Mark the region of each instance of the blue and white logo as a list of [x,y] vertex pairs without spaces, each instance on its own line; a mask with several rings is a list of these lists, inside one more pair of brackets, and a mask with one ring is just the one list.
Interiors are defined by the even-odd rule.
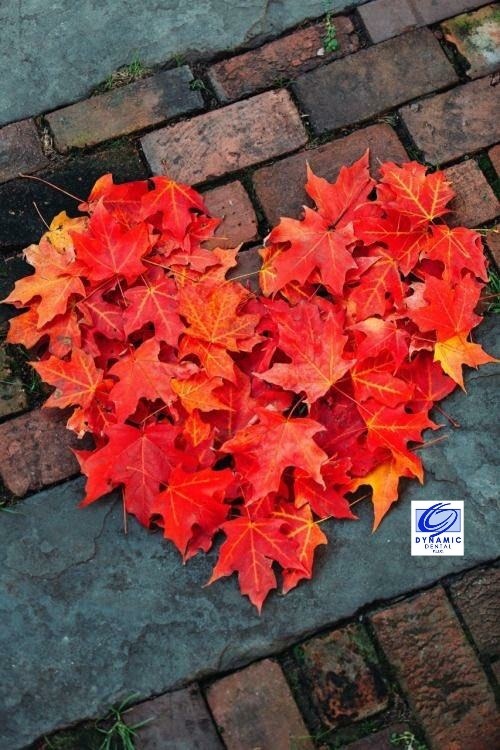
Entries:
[[464,505],[463,501],[412,501],[411,518],[411,555],[464,555]]

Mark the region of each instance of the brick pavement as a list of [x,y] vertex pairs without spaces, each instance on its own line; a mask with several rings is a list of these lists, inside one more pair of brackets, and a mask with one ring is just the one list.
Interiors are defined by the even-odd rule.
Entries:
[[[177,179],[199,185],[212,212],[223,217],[216,244],[243,243],[235,274],[253,285],[260,262],[255,245],[280,215],[297,215],[306,199],[302,188],[306,161],[320,174],[333,180],[343,163],[349,163],[370,146],[372,163],[418,157],[445,168],[456,192],[451,222],[484,228],[491,254],[499,260],[497,191],[500,171],[498,116],[499,75],[480,33],[491,41],[499,37],[498,8],[476,0],[421,0],[372,0],[350,14],[334,17],[337,47],[326,51],[323,19],[252,50],[197,64],[195,73],[186,65],[161,71],[125,87],[0,128],[0,251],[6,260],[2,291],[25,271],[19,251],[39,236],[44,227],[32,202],[48,220],[60,210],[75,211],[76,199],[18,176],[20,172],[41,176],[81,199],[99,175],[111,170],[119,182],[166,171]],[[488,750],[499,743],[493,693],[499,673],[498,567],[474,571],[396,603],[363,614],[363,623],[351,622],[314,637],[293,650],[205,684],[157,698],[130,712],[139,719],[152,710],[155,722],[138,734],[137,748],[174,747],[232,748],[347,747],[351,750],[419,746],[404,743],[405,732],[433,750]],[[0,395],[0,473],[7,499],[67,479],[77,470],[70,448],[74,443],[51,412],[28,411],[33,402],[25,372],[12,372],[2,348]],[[455,656],[453,670],[446,656],[451,647]],[[0,308],[0,322],[10,312]]]

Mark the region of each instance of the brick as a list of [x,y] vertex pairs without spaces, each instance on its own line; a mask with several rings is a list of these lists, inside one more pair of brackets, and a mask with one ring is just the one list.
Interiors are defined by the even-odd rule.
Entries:
[[480,653],[491,657],[500,656],[500,568],[491,568],[487,570],[475,570],[464,575],[455,583],[451,585],[450,590],[454,604],[460,612]]
[[56,148],[63,152],[75,147],[80,148],[92,145],[162,123],[172,118],[190,113],[203,107],[203,100],[199,91],[191,90],[189,85],[193,78],[192,73],[187,66],[182,66],[93,97],[56,111],[46,116],[48,122],[53,133]]
[[500,176],[500,144],[498,144],[488,151],[488,155],[498,175]]
[[437,587],[372,615],[371,620],[383,650],[394,668],[398,679],[429,740],[431,750],[451,749],[456,750],[489,750],[500,745],[500,725],[493,695],[485,675],[442,588]]
[[401,744],[391,741],[394,736],[399,737],[404,733],[409,731],[409,727],[404,724],[394,724],[386,728],[356,741],[345,746],[344,750],[393,750],[396,748],[408,748],[408,743]]
[[21,380],[13,375],[5,348],[2,344],[0,347],[0,418],[4,418],[10,416],[27,408],[27,400]]
[[203,194],[204,199],[211,215],[224,219],[215,232],[216,238],[205,243],[205,247],[210,248],[216,247],[231,248],[243,243],[255,240],[258,234],[257,221],[253,207],[249,197],[241,182],[235,181],[208,191]]
[[486,242],[494,258],[496,265],[500,270],[500,224],[499,224],[487,231]]
[[396,134],[388,124],[377,124],[359,130],[345,137],[332,141],[314,149],[306,150],[258,170],[253,174],[253,183],[259,200],[270,225],[276,224],[281,216],[298,216],[301,208],[305,204],[312,205],[303,189],[306,179],[306,161],[310,164],[313,171],[328,180],[335,180],[342,166],[349,164],[362,156],[366,149],[370,148],[370,161],[372,170],[376,175],[378,163],[389,160],[399,162],[406,161],[408,157]]
[[261,259],[257,248],[252,248],[241,251],[237,254],[237,265],[227,273],[227,278],[237,280],[243,285],[255,292],[259,292],[259,273],[261,266]]
[[[23,248],[34,242],[38,242],[45,229],[33,205],[34,200],[42,214],[48,222],[59,212],[65,210],[72,216],[77,215],[78,201],[42,183],[24,179],[18,179],[0,187],[0,253]],[[43,171],[40,176],[80,198],[87,197],[93,184],[104,173],[111,172],[116,182],[144,179],[149,173],[133,144],[127,143],[118,146],[100,149],[91,154],[78,154],[62,164]]]
[[0,475],[7,488],[15,495],[20,497],[33,490],[37,490],[45,486],[68,478],[78,473],[79,466],[70,448],[80,448],[85,447],[82,441],[77,440],[76,436],[65,428],[68,414],[55,409],[37,409],[0,425]]
[[423,152],[425,160],[437,164],[442,164],[466,154],[492,145],[498,138],[498,91],[488,76],[419,102],[413,103],[401,109],[400,113],[405,124],[419,149]]
[[251,98],[150,133],[140,140],[147,160],[154,173],[165,173],[178,180],[192,184],[196,184],[252,165],[294,150],[307,143],[307,136],[300,117],[288,92],[283,89],[264,93]]
[[10,124],[0,129],[0,182],[4,182],[18,176],[19,172],[33,172],[47,165],[48,161],[43,153],[40,140],[33,120],[29,119]]
[[493,191],[479,167],[472,158],[445,170],[446,175],[457,195],[450,204],[451,213],[447,215],[446,222],[453,226],[477,227],[495,218],[499,214],[500,205]]
[[227,750],[248,750],[252,749],[272,750],[313,750],[313,744],[293,699],[287,683],[279,665],[271,660],[264,660],[232,674],[214,683],[207,692],[208,704],[223,737]]
[[265,88],[275,85],[277,81],[284,79],[289,80],[325,61],[336,59],[356,51],[359,46],[359,40],[355,32],[352,22],[349,18],[340,16],[334,19],[338,49],[333,52],[325,54],[323,47],[325,34],[325,24],[321,23],[302,29],[256,49],[217,63],[211,66],[208,72],[209,78],[219,99],[224,102],[231,101]]
[[497,6],[489,5],[473,13],[464,14],[448,20],[442,24],[442,29],[447,40],[453,44],[468,63],[467,74],[470,78],[476,78],[495,71],[500,65],[500,11]]
[[189,688],[166,694],[138,705],[127,711],[125,718],[128,725],[131,726],[150,719],[144,726],[138,729],[134,744],[135,750],[178,750],[185,748],[191,750],[223,750],[223,746],[218,736],[210,714],[202,697],[196,686],[190,686]]
[[484,0],[417,0],[374,0],[357,9],[367,30],[373,42],[377,43],[406,32],[410,29],[432,24],[459,13],[476,8],[484,4]]
[[319,134],[363,121],[405,102],[458,81],[457,75],[431,31],[423,29],[363,50],[311,72],[303,75],[293,84],[294,90],[315,131]]
[[312,639],[300,648],[303,658],[303,669],[312,688],[311,699],[323,724],[332,729],[344,723],[364,719],[385,709],[388,704],[388,695],[386,686],[380,674],[377,658],[372,645],[363,627],[353,624],[324,636]]

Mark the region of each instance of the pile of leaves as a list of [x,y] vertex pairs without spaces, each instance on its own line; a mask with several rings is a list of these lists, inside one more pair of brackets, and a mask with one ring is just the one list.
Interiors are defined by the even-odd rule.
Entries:
[[469,228],[450,228],[442,221],[453,193],[442,172],[427,173],[419,163],[383,164],[378,183],[369,175],[367,153],[332,184],[308,171],[306,189],[316,208],[305,208],[303,220],[283,218],[261,248],[260,294],[254,294],[243,280],[227,280],[227,272],[237,264],[237,250],[206,249],[203,244],[213,236],[220,220],[210,217],[199,193],[164,177],[116,185],[109,174],[98,180],[79,218],[56,217],[40,242],[24,251],[35,273],[19,281],[7,301],[27,310],[12,320],[8,340],[36,350],[35,370],[55,389],[45,405],[72,409],[67,426],[79,434],[92,433],[96,448],[77,453],[87,483],[83,506],[122,486],[124,509],[146,527],[160,527],[185,560],[210,548],[218,531],[225,535],[210,581],[237,572],[241,589],[259,609],[270,590],[277,587],[277,567],[284,593],[312,575],[314,549],[328,541],[319,523],[325,518],[355,519],[349,502],[360,486],[371,487],[375,528],[396,498],[401,477],[423,479],[422,462],[412,448],[422,441],[422,430],[437,427],[428,417],[433,405],[462,383],[462,364],[476,366],[492,359],[468,337],[481,318],[475,312],[486,276],[481,238]]

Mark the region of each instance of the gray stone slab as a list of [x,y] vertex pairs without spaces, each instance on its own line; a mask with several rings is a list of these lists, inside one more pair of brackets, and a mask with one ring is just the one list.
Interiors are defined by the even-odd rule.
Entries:
[[[81,478],[27,499],[18,506],[18,515],[2,514],[0,521],[0,547],[3,557],[0,569],[0,707],[0,745],[3,750],[16,750],[42,734],[86,717],[103,715],[111,704],[136,691],[143,698],[182,686],[193,679],[236,667],[285,647],[303,636],[352,615],[361,607],[429,585],[443,576],[495,558],[500,550],[498,515],[498,411],[499,393],[494,364],[468,373],[468,397],[457,391],[448,398],[444,407],[463,427],[458,430],[443,428],[449,438],[425,449],[426,484],[408,483],[402,497],[373,536],[369,504],[360,503],[360,521],[324,524],[332,543],[318,553],[314,579],[285,596],[271,595],[261,617],[238,592],[234,578],[204,588],[215,554],[193,559],[184,567],[173,547],[131,522],[127,536],[123,535],[120,504],[103,500],[82,511],[75,506],[84,488]],[[410,557],[410,499],[465,499],[465,557]],[[493,318],[485,321],[476,338],[493,354],[499,325]]]
[[307,18],[315,18],[330,10],[336,12],[363,0],[307,0],[239,0],[235,4],[223,0],[152,0],[113,2],[61,0],[23,0],[23,2],[0,2],[0,125],[61,106],[87,96],[93,88],[117,68],[130,63],[135,55],[146,64],[165,62],[177,55],[188,54],[194,58],[255,43],[288,29]]

